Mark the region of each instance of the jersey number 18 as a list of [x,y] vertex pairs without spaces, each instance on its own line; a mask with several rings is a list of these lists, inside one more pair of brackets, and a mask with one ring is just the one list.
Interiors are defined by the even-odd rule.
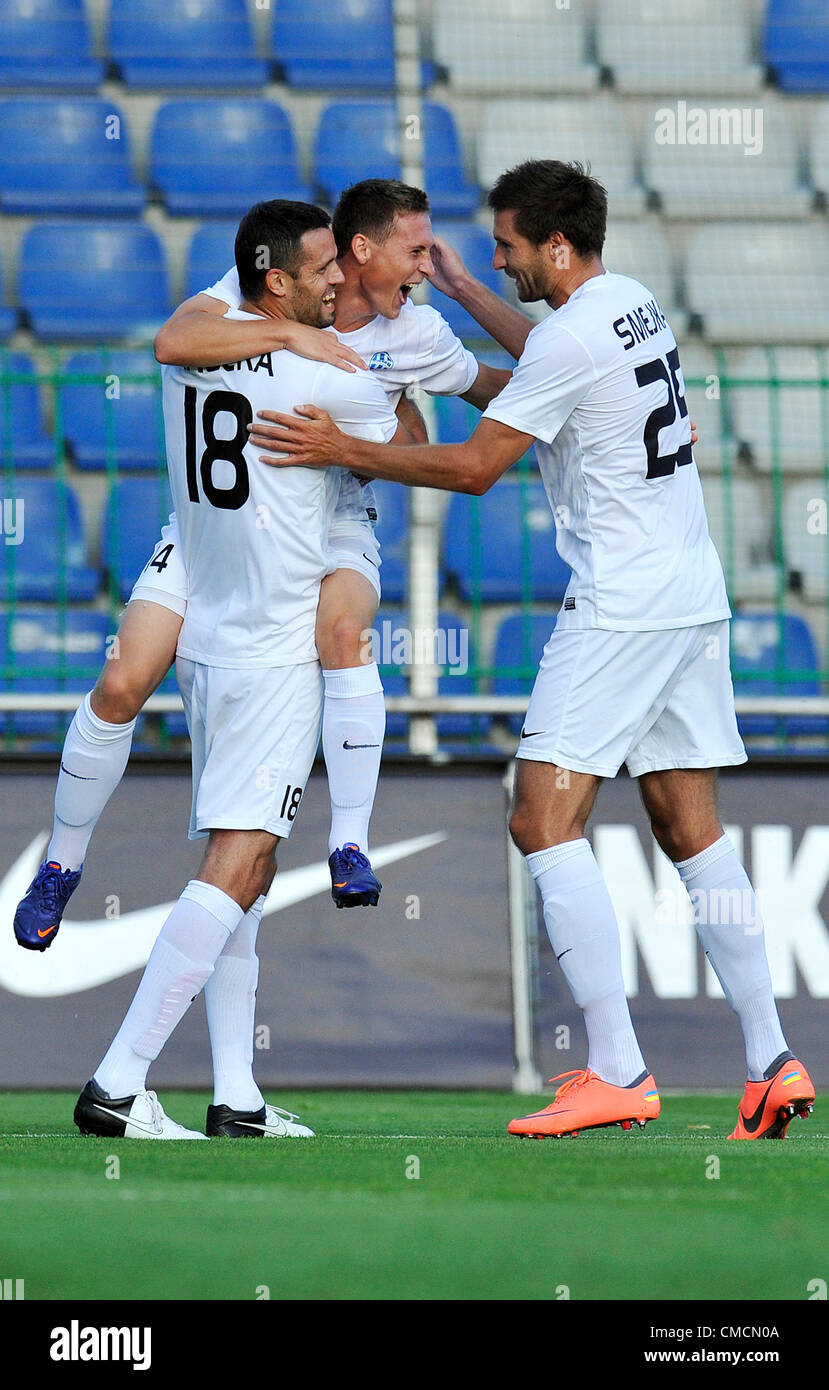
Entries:
[[[248,400],[240,394],[221,390],[212,391],[203,401],[201,426],[205,446],[197,465],[197,388],[186,385],[184,396],[186,474],[189,499],[199,504],[199,475],[205,499],[215,507],[230,510],[240,509],[248,499],[250,492],[248,468],[243,451],[248,441],[247,427],[253,420],[252,408]],[[218,460],[225,460],[232,465],[236,477],[230,487],[217,487],[212,479],[213,465]],[[236,422],[236,431],[232,439],[217,438],[215,434],[216,416],[223,412],[232,415]]]

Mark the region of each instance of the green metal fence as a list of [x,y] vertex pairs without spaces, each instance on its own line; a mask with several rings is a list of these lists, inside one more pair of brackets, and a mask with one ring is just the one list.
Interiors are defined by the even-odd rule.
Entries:
[[[68,716],[44,709],[53,693],[80,696],[96,679],[132,584],[169,512],[159,371],[149,357],[145,371],[117,371],[122,357],[114,348],[97,351],[95,371],[66,350],[51,348],[32,353],[30,367],[8,348],[0,353],[0,462],[3,478],[3,545],[0,653],[3,743],[6,749],[57,746]],[[776,752],[829,752],[829,721],[824,710],[829,687],[829,544],[826,537],[829,490],[829,373],[825,349],[770,349],[751,350],[752,372],[736,371],[735,354],[707,349],[713,370],[686,376],[687,399],[702,436],[697,451],[712,530],[725,566],[733,609],[732,662],[738,696],[805,702],[744,717],[748,741]],[[456,523],[436,538],[435,556],[443,568],[441,607],[469,631],[469,669],[443,666],[440,695],[480,696],[474,720],[438,720],[439,742],[447,750],[507,751],[516,742],[503,697],[523,698],[531,686],[539,654],[533,615],[557,607],[556,600],[540,597],[533,566],[553,553],[553,517],[542,518],[537,504],[538,472],[529,454],[497,486],[501,507],[517,497],[522,518],[511,594],[487,599],[486,583],[500,539],[484,529],[484,499],[464,499],[470,564],[463,585],[451,578],[453,549],[459,541]],[[505,619],[520,618],[519,655],[506,662],[496,658],[498,632]],[[148,721],[141,736],[149,747],[177,747],[178,729],[164,718]],[[126,405],[138,393],[146,392],[141,429],[131,436]],[[84,430],[97,425],[97,457],[84,450]],[[139,433],[149,438],[145,458],[135,457]],[[23,536],[18,543],[14,527],[23,500]],[[77,397],[78,387],[90,391],[87,407]],[[469,407],[467,425],[473,429],[478,414]],[[400,676],[400,668],[386,666],[383,674]]]

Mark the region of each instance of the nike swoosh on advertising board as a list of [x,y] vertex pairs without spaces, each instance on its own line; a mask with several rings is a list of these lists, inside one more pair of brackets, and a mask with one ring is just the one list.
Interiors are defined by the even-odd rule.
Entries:
[[[14,913],[42,861],[48,835],[37,836],[8,870],[0,885],[0,989],[22,996],[43,998],[67,995],[90,989],[144,968],[157,935],[174,904],[168,902],[126,913],[117,918],[63,922],[57,942],[35,959],[17,945],[12,928]],[[330,889],[330,871],[325,861],[277,873],[264,907],[263,918]],[[423,851],[447,839],[446,833],[440,832],[408,839],[374,849],[372,853],[373,867],[380,868]]]

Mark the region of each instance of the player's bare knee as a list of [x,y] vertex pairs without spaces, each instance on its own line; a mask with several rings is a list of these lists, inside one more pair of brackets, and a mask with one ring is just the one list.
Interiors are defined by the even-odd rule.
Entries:
[[141,710],[146,693],[143,684],[138,682],[118,660],[107,661],[97,681],[91,696],[92,708],[97,717],[108,723],[123,724],[131,722]]
[[352,614],[342,613],[328,624],[325,632],[319,635],[321,639],[320,654],[324,666],[331,670],[348,668],[362,664],[365,628],[361,618]]

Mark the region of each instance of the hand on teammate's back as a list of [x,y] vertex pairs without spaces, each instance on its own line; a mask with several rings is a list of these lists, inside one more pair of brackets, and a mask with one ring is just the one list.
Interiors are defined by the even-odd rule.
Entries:
[[287,415],[270,410],[257,412],[256,420],[248,427],[250,441],[259,448],[289,453],[289,457],[275,457],[270,454],[260,457],[260,462],[279,467],[291,466],[322,467],[343,461],[344,437],[327,412],[314,405],[295,406],[295,415]]

